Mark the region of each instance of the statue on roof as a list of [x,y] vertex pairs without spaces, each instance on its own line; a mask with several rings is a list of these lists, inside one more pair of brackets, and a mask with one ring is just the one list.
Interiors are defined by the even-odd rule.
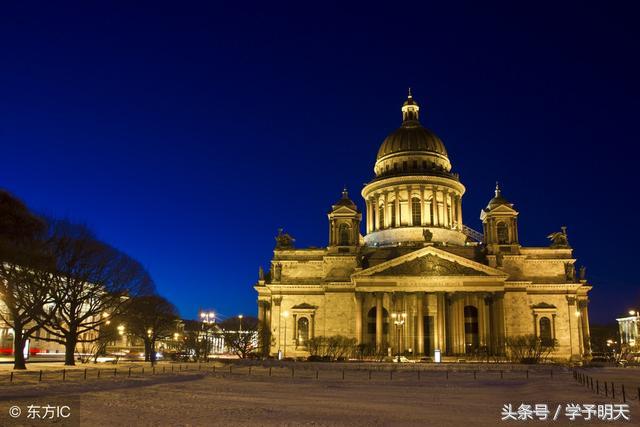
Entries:
[[570,248],[566,231],[567,227],[562,225],[560,232],[554,232],[546,237],[551,240],[550,248]]
[[582,280],[586,280],[586,268],[585,266],[581,266],[579,270],[579,279]]
[[565,263],[565,276],[567,281],[571,282],[575,282],[576,278],[576,274],[575,265],[572,263]]
[[287,233],[283,232],[283,228],[278,228],[278,235],[275,237],[276,241],[276,249],[289,249],[294,247],[295,240],[292,236]]

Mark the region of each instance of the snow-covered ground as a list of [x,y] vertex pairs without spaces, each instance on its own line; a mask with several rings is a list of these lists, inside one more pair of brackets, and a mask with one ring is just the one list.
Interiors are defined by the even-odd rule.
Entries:
[[[557,405],[563,405],[563,413],[553,425],[602,424],[640,425],[638,400],[630,402],[631,421],[604,422],[580,420],[572,422],[563,414],[566,403],[599,404],[614,403],[611,399],[596,395],[574,381],[570,371],[556,368],[552,379],[548,369],[532,369],[528,380],[524,371],[505,371],[501,380],[499,372],[477,372],[475,380],[472,372],[450,372],[448,380],[443,369],[422,371],[419,379],[416,371],[411,369],[395,372],[392,378],[388,371],[372,371],[371,381],[367,369],[354,370],[346,368],[344,381],[340,365],[327,365],[317,372],[313,365],[298,364],[292,380],[290,368],[273,368],[271,378],[266,367],[253,367],[250,376],[247,366],[234,368],[232,374],[220,366],[214,374],[211,365],[199,371],[192,365],[188,371],[142,376],[134,373],[130,379],[126,375],[79,380],[0,384],[0,425],[43,425],[41,421],[28,424],[24,411],[29,404],[69,405],[74,414],[79,415],[83,426],[209,426],[213,425],[234,426],[281,425],[348,426],[401,425],[458,426],[494,426],[504,424],[534,425],[544,423],[536,419],[525,421],[501,421],[503,404],[512,404],[514,410],[521,404],[548,404],[552,418]],[[640,369],[602,369],[584,370],[600,380],[640,384]],[[10,405],[23,408],[22,417],[14,421],[7,416]],[[636,391],[629,391],[630,396],[636,397]]]

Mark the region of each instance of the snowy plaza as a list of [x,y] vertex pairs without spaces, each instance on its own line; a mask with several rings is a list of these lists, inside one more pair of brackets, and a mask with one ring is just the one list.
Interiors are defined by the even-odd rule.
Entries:
[[[545,421],[560,425],[620,424],[635,425],[639,405],[633,384],[640,384],[640,369],[591,369],[579,371],[599,380],[601,389],[598,395],[574,379],[573,371],[563,367],[489,366],[411,366],[291,363],[267,365],[190,365],[159,364],[153,372],[147,365],[143,374],[140,365],[101,368],[100,374],[93,368],[80,367],[66,371],[64,382],[58,365],[43,367],[43,379],[39,380],[40,370],[35,367],[27,373],[21,372],[9,382],[9,369],[0,370],[1,425],[93,425],[153,426],[264,425],[364,426],[385,425],[421,425],[460,426],[473,421],[473,425],[492,426],[504,423],[534,425]],[[63,419],[60,415],[43,420],[46,408],[68,407],[71,416]],[[617,394],[615,399],[603,393],[604,381],[616,383]],[[623,416],[615,409],[623,404],[619,389],[626,383],[626,410]],[[21,415],[12,419],[8,413],[11,407],[20,407]],[[40,419],[27,418],[31,406],[31,415],[39,415]],[[504,408],[513,408],[511,418]],[[604,418],[607,407],[612,418]],[[598,404],[601,408],[600,420],[597,411]]]

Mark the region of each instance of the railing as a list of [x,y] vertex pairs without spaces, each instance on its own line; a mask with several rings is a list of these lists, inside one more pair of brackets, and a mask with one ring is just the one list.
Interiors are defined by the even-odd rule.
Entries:
[[462,233],[464,234],[473,240],[477,241],[478,242],[482,242],[483,240],[483,234],[463,224],[462,229]]

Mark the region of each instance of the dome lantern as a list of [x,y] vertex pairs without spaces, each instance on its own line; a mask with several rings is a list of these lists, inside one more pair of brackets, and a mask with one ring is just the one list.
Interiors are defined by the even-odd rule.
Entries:
[[412,96],[411,92],[411,88],[409,88],[408,93],[408,97],[402,106],[403,126],[406,124],[408,125],[412,124],[409,122],[418,122],[413,125],[419,125],[419,106]]

